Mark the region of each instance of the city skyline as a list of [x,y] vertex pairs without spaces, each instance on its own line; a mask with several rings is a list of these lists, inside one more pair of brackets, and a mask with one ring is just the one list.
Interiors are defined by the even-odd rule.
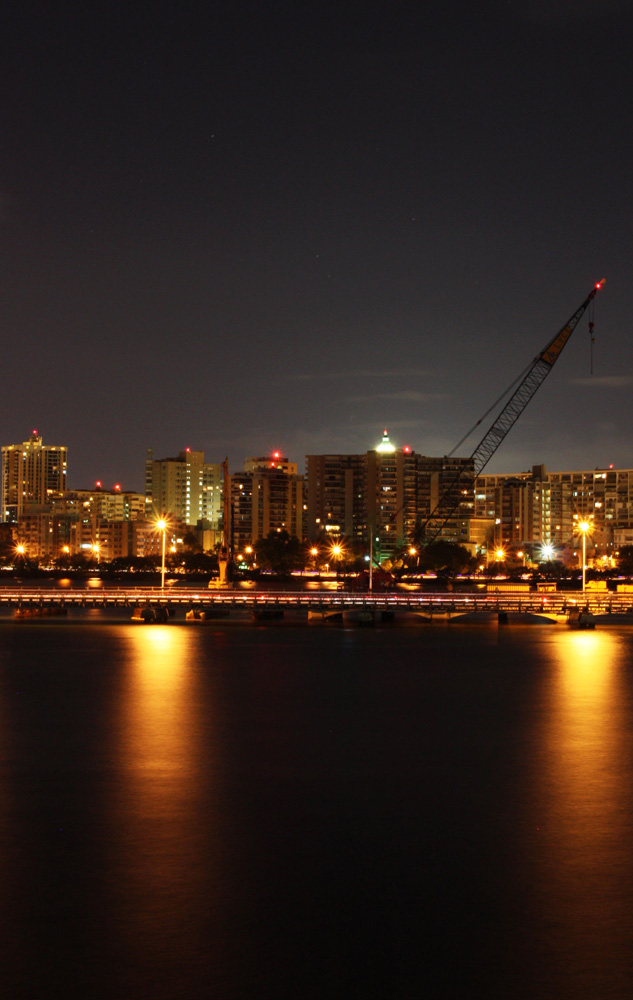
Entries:
[[44,561],[82,556],[107,561],[155,555],[158,535],[170,526],[169,552],[177,553],[189,536],[205,552],[212,552],[229,537],[228,549],[250,551],[266,537],[296,538],[313,546],[342,539],[357,552],[367,548],[368,532],[380,563],[439,537],[466,545],[472,552],[511,551],[562,555],[574,551],[579,526],[589,532],[602,560],[633,541],[633,469],[552,471],[538,464],[525,474],[475,475],[476,459],[423,456],[392,444],[385,428],[379,445],[362,455],[307,455],[305,475],[283,455],[249,457],[226,481],[220,464],[206,463],[204,453],[187,449],[174,456],[157,460],[150,448],[146,457],[144,494],[123,491],[119,483],[110,490],[98,482],[95,489],[67,489],[67,447],[45,444],[36,431],[21,445],[2,446],[3,542],[5,560],[12,551]]
[[[148,453],[155,453],[152,457],[161,462],[179,462],[186,452],[202,454],[207,464],[220,467],[224,459],[217,455],[210,456],[203,450],[187,444],[173,454],[162,454],[150,446],[143,455],[135,482],[127,482],[120,478],[110,482],[100,476],[89,482],[79,481],[73,476],[72,445],[55,443],[42,435],[39,429],[33,428],[29,437],[22,442],[17,441],[0,443],[3,450],[19,450],[30,442],[39,440],[46,450],[64,449],[64,475],[67,479],[67,490],[104,490],[102,492],[145,493]],[[227,455],[230,476],[239,475],[253,465],[266,459],[280,467],[279,461],[293,468],[301,475],[307,472],[309,455],[322,456],[331,455],[345,457],[363,456],[372,452],[379,452],[387,439],[390,445],[389,450],[409,452],[421,455],[426,454],[407,442],[394,440],[389,428],[384,427],[372,445],[356,452],[334,451],[319,453],[307,453],[297,460],[297,456],[289,455],[279,448],[270,449],[265,456],[254,459],[255,448],[235,460]],[[579,472],[591,469],[602,471],[633,468],[633,461],[627,465],[608,464],[592,466],[587,462],[574,466],[569,466],[559,463],[554,465],[534,460],[520,468],[507,467],[498,457],[496,452],[497,461],[484,468],[482,476],[508,476],[529,474],[535,466],[543,466],[549,472]],[[454,456],[455,460],[468,458],[467,451],[460,449]],[[429,455],[431,459],[449,458],[449,455]],[[97,459],[95,468],[100,466]]]
[[[608,284],[596,303],[593,360],[586,321],[577,329],[557,368],[491,462],[489,471],[549,467],[630,466],[633,371],[630,180],[633,163],[628,53],[633,11],[619,0],[468,4],[454,0],[429,13],[425,5],[306,8],[240,2],[203,11],[161,2],[129,8],[14,7],[6,16],[1,65],[5,153],[0,181],[0,233],[4,254],[0,299],[6,379],[0,427],[4,441],[21,441],[33,426],[71,448],[70,480],[84,485],[99,479],[140,488],[145,449],[169,456],[189,445],[221,460],[279,450],[288,455],[364,452],[387,425],[392,437],[429,456],[446,454],[572,313],[596,281],[605,276]],[[93,466],[94,442],[103,443],[98,467]]]

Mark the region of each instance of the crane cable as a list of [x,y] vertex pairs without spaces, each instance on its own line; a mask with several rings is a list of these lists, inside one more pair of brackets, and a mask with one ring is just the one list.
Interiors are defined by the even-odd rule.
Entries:
[[526,376],[532,367],[535,361],[531,361],[526,367],[489,408],[477,421],[448,454],[447,457],[452,457],[465,441],[474,433],[477,428],[487,417],[512,391]]
[[[532,367],[535,362],[531,362],[508,387],[476,422],[472,427],[460,440],[448,454],[447,457],[452,457],[466,440],[472,435],[479,426],[514,389],[525,377]],[[588,308],[589,317],[590,351],[590,374],[594,375],[593,364],[595,338],[594,331],[594,315],[595,303],[592,298]]]

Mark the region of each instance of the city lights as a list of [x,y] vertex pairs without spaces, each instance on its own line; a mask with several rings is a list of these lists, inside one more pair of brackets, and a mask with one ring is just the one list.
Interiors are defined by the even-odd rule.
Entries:
[[586,592],[586,543],[587,535],[590,531],[592,527],[591,519],[583,519],[578,522],[577,526],[582,538],[582,588],[583,596]]
[[161,589],[164,590],[165,580],[165,562],[166,540],[166,533],[167,523],[164,518],[159,518],[156,522],[156,528],[162,535],[162,549],[161,572]]
[[[215,558],[228,520],[230,543],[248,570],[256,566],[254,547],[273,533],[299,540],[302,560],[314,571],[325,561],[338,568],[362,561],[368,530],[381,563],[390,562],[411,570],[420,561],[417,528],[429,514],[429,477],[437,475],[439,492],[452,474],[452,464],[443,458],[431,459],[390,441],[386,432],[365,455],[307,456],[305,475],[280,451],[245,460],[245,470],[229,476],[228,465],[206,462],[203,451],[184,450],[176,457],[157,460],[149,448],[145,470],[145,493],[135,492],[116,482],[111,488],[92,478],[91,489],[66,489],[67,448],[44,445],[40,436],[3,448],[3,522],[13,526],[13,553],[18,535],[28,550],[29,565],[51,566],[64,555],[73,555],[79,568],[82,556],[99,564],[158,555],[162,588],[168,581],[154,532],[164,533],[165,551],[174,554],[175,534],[192,536],[184,547],[196,546],[209,558]],[[463,496],[463,526],[447,525],[445,541],[462,541],[501,573],[556,559],[561,573],[577,558],[579,575],[587,569],[587,536],[596,543],[589,551],[589,564],[602,572],[618,566],[603,559],[614,546],[628,544],[633,498],[633,469],[612,470],[608,465],[588,471],[552,473],[537,465],[529,472],[511,476],[481,474]],[[149,515],[151,509],[162,512],[160,518]],[[581,543],[586,550],[580,567]],[[491,546],[488,531],[497,542]]]

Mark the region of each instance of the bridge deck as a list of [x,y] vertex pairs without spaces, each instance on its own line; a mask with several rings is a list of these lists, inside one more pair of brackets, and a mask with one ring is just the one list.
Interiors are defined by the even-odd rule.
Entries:
[[195,607],[253,610],[268,608],[302,611],[331,609],[412,612],[432,618],[450,618],[458,616],[499,612],[546,616],[556,621],[578,606],[587,607],[595,616],[615,616],[621,621],[629,616],[633,624],[633,595],[589,594],[511,594],[480,595],[470,594],[353,593],[342,591],[315,591],[309,592],[212,590],[200,589],[123,588],[91,590],[21,587],[0,589],[0,607],[13,608],[28,606],[97,607],[131,607],[150,604],[171,606],[174,610]]

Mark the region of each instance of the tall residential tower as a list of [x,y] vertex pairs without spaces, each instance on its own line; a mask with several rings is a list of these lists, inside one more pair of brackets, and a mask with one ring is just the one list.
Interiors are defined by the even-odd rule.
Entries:
[[67,448],[60,446],[43,446],[41,437],[35,429],[28,440],[20,445],[10,445],[2,446],[2,513],[1,520],[5,522],[17,522],[24,515],[35,511],[36,507],[50,503],[53,497],[66,489],[67,467]]
[[155,460],[150,447],[146,460],[145,492],[150,512],[158,516],[171,515],[187,525],[196,526],[200,522],[208,522],[216,529],[221,521],[223,492],[221,464],[204,463],[204,452],[187,449],[174,458]]

